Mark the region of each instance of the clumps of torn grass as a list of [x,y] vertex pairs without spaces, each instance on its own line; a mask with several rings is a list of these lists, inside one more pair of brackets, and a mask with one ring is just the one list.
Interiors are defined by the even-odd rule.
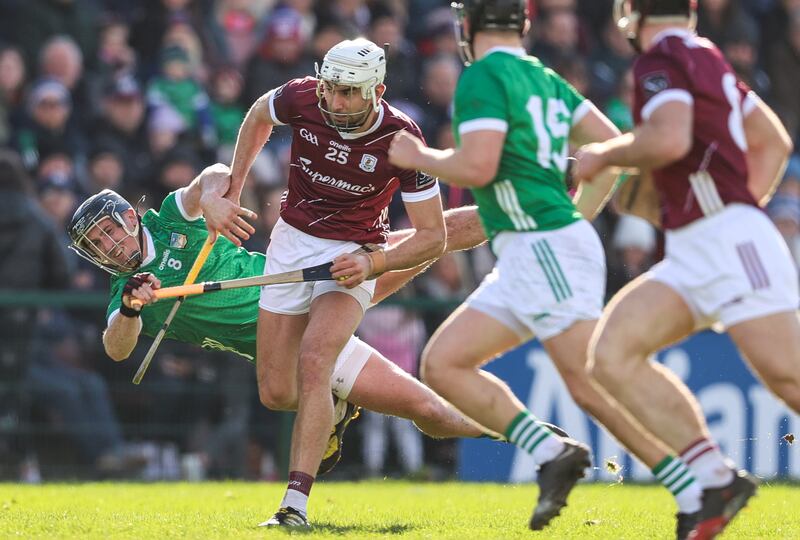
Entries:
[[617,456],[612,456],[605,459],[604,463],[604,467],[607,472],[615,476],[616,478],[615,484],[622,484],[624,479],[622,472],[622,467],[617,460]]

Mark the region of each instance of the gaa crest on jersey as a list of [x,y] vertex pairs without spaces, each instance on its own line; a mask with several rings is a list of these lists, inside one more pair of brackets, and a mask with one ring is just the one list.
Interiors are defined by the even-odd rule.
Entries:
[[359,166],[363,171],[371,173],[375,171],[378,160],[376,156],[369,154],[364,154],[361,159]]
[[169,246],[172,248],[181,249],[185,247],[187,243],[187,239],[186,235],[179,233],[173,231],[170,235]]
[[661,71],[645,75],[642,79],[642,88],[646,97],[648,98],[665,90],[670,87],[670,81],[666,72]]

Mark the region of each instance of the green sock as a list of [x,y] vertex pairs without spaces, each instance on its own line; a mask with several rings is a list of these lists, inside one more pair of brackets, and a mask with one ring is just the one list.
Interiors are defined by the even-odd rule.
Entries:
[[537,447],[548,438],[555,436],[550,430],[536,422],[536,417],[528,411],[522,411],[515,417],[506,429],[504,434],[508,441],[529,453],[533,454]]

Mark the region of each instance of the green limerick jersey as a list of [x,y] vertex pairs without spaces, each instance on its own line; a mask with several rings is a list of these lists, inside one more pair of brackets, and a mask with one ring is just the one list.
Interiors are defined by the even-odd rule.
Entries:
[[497,47],[467,68],[459,80],[455,95],[453,126],[457,144],[465,133],[481,130],[501,131],[506,134],[497,176],[487,186],[472,189],[486,233],[490,239],[504,231],[533,231],[558,229],[581,219],[568,194],[564,178],[568,154],[568,138],[571,127],[589,111],[589,102],[568,83],[534,57],[527,56],[523,49]]
[[[256,355],[256,328],[260,288],[250,287],[187,297],[170,326],[165,337],[211,349],[234,351],[254,362]],[[180,192],[173,192],[165,198],[158,213],[150,209],[142,218],[148,257],[137,272],[150,272],[160,279],[163,287],[182,285],[208,235],[203,217],[194,219],[188,218],[180,205]],[[219,236],[196,282],[225,280],[262,275],[265,263],[265,254],[252,253]],[[156,335],[176,300],[162,300],[143,308],[141,317],[143,325],[142,333],[151,337]],[[120,308],[121,292],[131,274],[112,276],[110,302],[107,312],[108,320]]]

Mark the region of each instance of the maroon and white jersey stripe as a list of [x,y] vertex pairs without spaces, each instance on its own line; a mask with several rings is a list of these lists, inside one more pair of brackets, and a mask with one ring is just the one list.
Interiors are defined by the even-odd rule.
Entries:
[[686,30],[670,29],[656,36],[653,46],[638,58],[634,66],[635,87],[634,96],[634,115],[637,124],[647,120],[659,107],[669,102],[678,101],[691,105],[693,110],[692,147],[688,155],[678,161],[653,171],[654,182],[660,197],[663,224],[666,229],[674,229],[720,211],[727,205],[735,202],[758,206],[747,186],[746,140],[742,120],[755,106],[757,98],[743,82],[739,81],[720,51],[712,42]]
[[315,237],[338,240],[385,243],[389,232],[388,207],[394,193],[400,188],[404,202],[416,202],[439,196],[438,179],[417,171],[396,168],[388,162],[388,151],[393,135],[399,131],[406,130],[422,139],[420,128],[407,116],[384,101],[380,101],[377,120],[371,128],[360,134],[341,134],[326,124],[318,105],[316,78],[293,79],[269,94],[270,115],[279,124],[289,124],[293,130],[288,189],[281,206],[281,216],[288,224]]

